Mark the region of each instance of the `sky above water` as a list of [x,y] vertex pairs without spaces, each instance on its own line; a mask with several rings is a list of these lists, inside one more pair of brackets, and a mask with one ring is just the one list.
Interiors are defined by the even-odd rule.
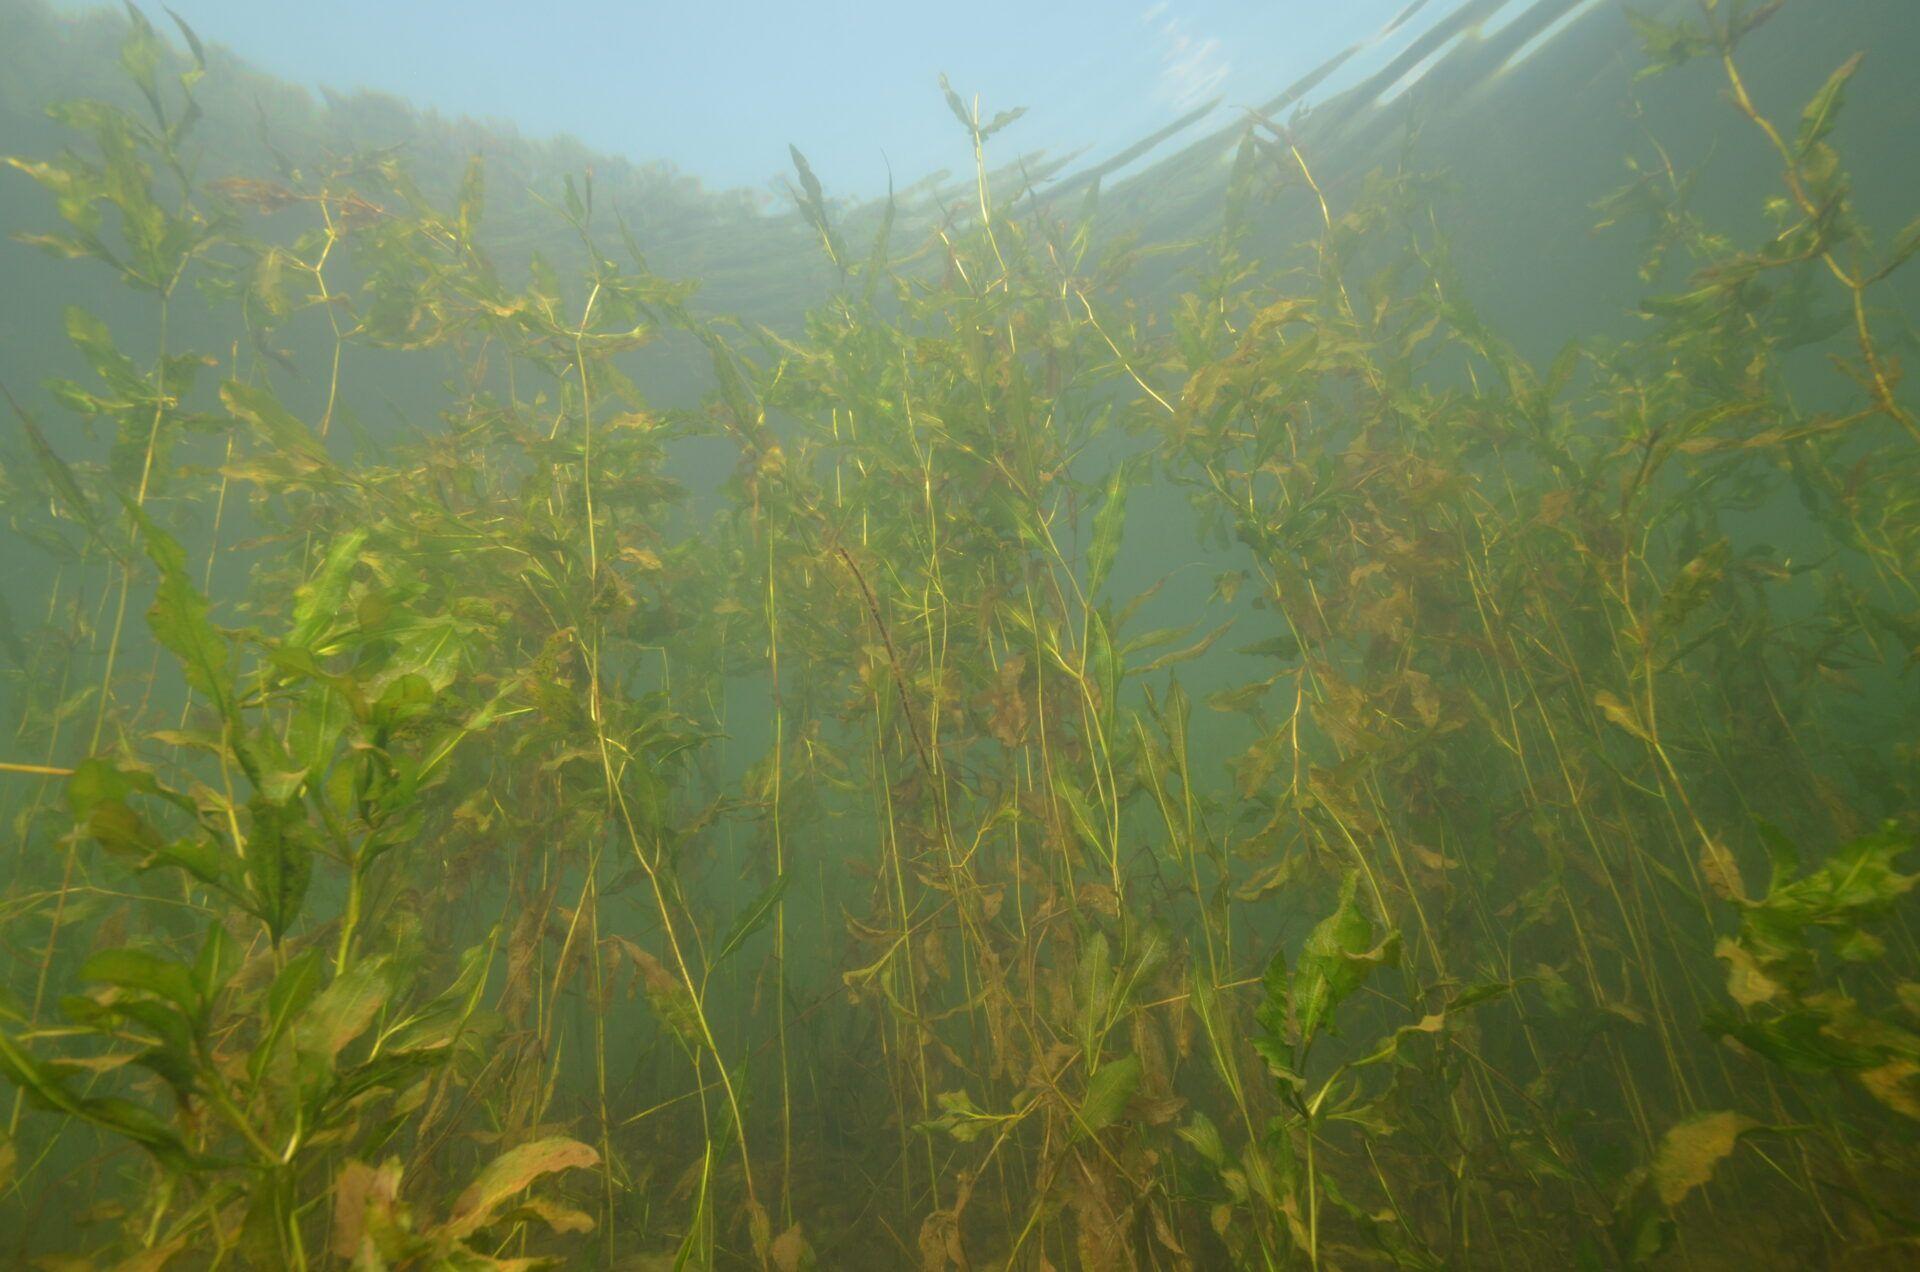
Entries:
[[1020,150],[1112,152],[1212,97],[1247,105],[1269,97],[1335,52],[1382,29],[1408,0],[980,0],[946,4],[869,0],[561,0],[171,0],[171,6],[207,40],[224,45],[264,71],[305,86],[380,90],[448,114],[507,120],[529,135],[571,134],[593,148],[639,160],[663,159],[712,186],[764,187],[788,170],[787,144],[798,144],[833,195],[870,195],[885,191],[889,165],[902,185],[936,170],[970,167],[968,146],[936,86],[941,71],[989,114],[1016,105],[1030,108],[1003,144]]

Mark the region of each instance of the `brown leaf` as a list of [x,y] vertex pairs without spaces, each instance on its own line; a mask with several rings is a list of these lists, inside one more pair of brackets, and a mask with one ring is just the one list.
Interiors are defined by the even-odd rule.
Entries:
[[181,1235],[162,1245],[140,1251],[117,1263],[112,1267],[112,1272],[160,1272],[173,1258],[184,1250],[188,1241],[187,1236]]
[[1912,1016],[1920,1019],[1920,982],[1910,981],[1903,981],[1895,988],[1895,993],[1903,1008]]
[[537,1219],[559,1234],[590,1232],[595,1226],[595,1220],[583,1211],[539,1198],[529,1198],[516,1206],[509,1216],[515,1219]]
[[1879,1101],[1907,1117],[1920,1120],[1920,1065],[1909,1059],[1895,1059],[1884,1064],[1859,1072],[1858,1077],[1862,1084]]
[[757,1199],[749,1198],[746,1204],[750,1235],[755,1253],[764,1263],[769,1255],[772,1237],[770,1217],[764,1206]]
[[919,1230],[918,1241],[923,1272],[945,1272],[950,1266],[966,1269],[968,1265],[960,1240],[957,1216],[951,1210],[936,1210],[926,1217]]
[[1781,991],[1780,985],[1768,977],[1750,951],[1733,939],[1724,937],[1716,943],[1715,955],[1728,964],[1727,991],[1741,1006],[1751,1006],[1770,1001]]
[[1298,858],[1290,855],[1258,871],[1234,892],[1236,898],[1244,902],[1256,901],[1266,893],[1285,885],[1293,874]]
[[445,1233],[457,1238],[464,1237],[489,1222],[494,1209],[542,1175],[574,1168],[591,1168],[600,1162],[599,1154],[586,1144],[562,1136],[532,1142],[508,1151],[490,1163],[456,1201],[453,1218],[442,1228]]
[[1595,693],[1593,700],[1609,721],[1644,741],[1650,741],[1649,735],[1630,707],[1615,695],[1605,691]]
[[1436,726],[1439,720],[1441,706],[1439,696],[1429,675],[1410,669],[1405,674],[1405,680],[1414,709],[1424,725],[1429,728]]
[[1022,691],[1022,678],[1025,668],[1025,658],[1015,654],[1003,661],[995,677],[995,688],[984,697],[982,704],[989,713],[988,731],[1001,745],[1010,749],[1016,748],[1026,739],[1030,721],[1028,706]]
[[292,191],[276,184],[238,176],[232,176],[210,182],[210,188],[230,199],[261,213],[273,213],[291,205],[299,200],[299,196]]
[[1149,1204],[1148,1209],[1155,1237],[1165,1248],[1175,1255],[1184,1257],[1186,1253],[1161,1207],[1156,1204]]
[[1741,902],[1747,900],[1743,881],[1738,865],[1730,851],[1715,838],[1703,838],[1699,862],[1702,874],[1714,894],[1727,902]]
[[366,1200],[375,1180],[375,1170],[359,1160],[348,1160],[342,1168],[334,1185],[334,1212],[330,1245],[331,1253],[344,1260],[352,1260],[359,1249],[365,1214]]
[[1688,1193],[1710,1180],[1720,1162],[1732,1153],[1739,1136],[1761,1125],[1749,1117],[1732,1111],[1715,1111],[1688,1118],[1667,1131],[1656,1154],[1652,1169],[1652,1177],[1662,1202],[1669,1206],[1677,1205]]
[[798,1272],[802,1268],[812,1265],[814,1255],[803,1234],[801,1225],[797,1222],[772,1241],[768,1254],[778,1272]]

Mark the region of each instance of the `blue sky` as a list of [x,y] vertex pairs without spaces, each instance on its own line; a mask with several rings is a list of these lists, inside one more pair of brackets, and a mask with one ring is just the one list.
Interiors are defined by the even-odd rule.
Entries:
[[[888,159],[901,185],[939,168],[963,169],[971,159],[935,83],[943,70],[964,95],[979,94],[987,111],[1024,104],[1030,114],[1005,135],[1009,150],[1117,149],[1213,95],[1248,104],[1271,95],[1339,49],[1381,28],[1406,0],[986,0],[938,4],[849,0],[554,0],[169,0],[206,40],[225,45],[262,69],[301,84],[382,90],[446,113],[509,120],[529,135],[571,133],[593,148],[641,160],[664,159],[711,185],[762,187],[786,171],[789,141],[805,151],[832,196],[868,196],[885,190]],[[166,25],[155,0],[145,6]]]

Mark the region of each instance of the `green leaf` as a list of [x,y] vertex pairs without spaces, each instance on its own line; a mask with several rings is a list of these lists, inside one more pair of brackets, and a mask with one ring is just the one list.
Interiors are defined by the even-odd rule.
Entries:
[[1140,676],[1203,656],[1233,624],[1234,620],[1228,619],[1198,641],[1184,647],[1166,652],[1132,669],[1132,674]]
[[416,672],[405,672],[389,682],[371,708],[371,720],[377,728],[390,730],[422,716],[431,708],[436,696],[434,684],[427,676]]
[[984,141],[1023,116],[1028,108],[1022,106],[996,112],[992,119],[979,129],[979,138]]
[[223,719],[233,726],[239,723],[228,674],[228,648],[225,640],[208,619],[209,604],[187,576],[185,550],[130,499],[124,504],[140,527],[143,549],[159,570],[162,577],[148,615],[148,623],[157,640],[178,659],[188,684],[215,705]]
[[1073,828],[1090,848],[1105,858],[1107,850],[1104,835],[1099,828],[1093,811],[1085,795],[1072,780],[1061,774],[1055,784],[1056,791],[1065,805]]
[[207,839],[195,838],[182,838],[155,846],[140,868],[147,869],[170,866],[183,870],[195,878],[236,901],[245,902],[244,885],[239,869],[239,862],[219,844]]
[[381,1036],[381,1050],[389,1052],[435,1051],[448,1047],[473,1017],[485,987],[497,936],[497,931],[487,942],[469,947],[462,955],[460,972],[453,984],[401,1021],[386,1027]]
[[297,648],[310,649],[337,617],[344,605],[353,569],[360,559],[368,534],[364,528],[356,528],[336,538],[320,568],[296,593],[290,627],[283,643]]
[[1768,887],[1770,894],[1797,876],[1801,868],[1801,859],[1798,849],[1791,839],[1777,827],[1762,820],[1757,829],[1771,865],[1771,874]]
[[747,906],[735,920],[709,964],[709,971],[717,968],[747,940],[775,915],[790,882],[790,873],[782,873]]
[[1129,1055],[1101,1066],[1088,1081],[1086,1094],[1078,1111],[1077,1124],[1084,1134],[1093,1134],[1114,1123],[1121,1115],[1127,1102],[1138,1088],[1142,1074],[1142,1063],[1136,1055]]
[[1869,281],[1877,281],[1890,275],[1899,269],[1920,250],[1920,216],[1906,225],[1894,238],[1886,259]]
[[255,1081],[259,1080],[287,1028],[297,1018],[319,990],[324,976],[324,965],[319,949],[309,949],[288,960],[276,977],[267,994],[267,1018],[261,1037],[248,1057],[249,1073]]
[[1739,941],[1764,967],[1777,963],[1806,963],[1813,957],[1803,931],[1810,927],[1825,928],[1856,950],[1865,948],[1859,941],[1859,924],[1885,914],[1920,881],[1920,875],[1901,873],[1894,864],[1911,846],[1898,830],[1886,829],[1840,845],[1819,867],[1795,879],[1799,861],[1790,844],[1775,832],[1764,837],[1775,862],[1766,897],[1745,904]]
[[1135,482],[1133,461],[1118,464],[1109,475],[1101,505],[1094,515],[1087,557],[1087,581],[1086,595],[1090,603],[1098,596],[1115,562],[1123,533],[1129,492]]
[[158,1037],[162,1043],[184,1053],[193,1050],[195,1027],[190,1014],[166,999],[140,994],[121,994],[108,1004],[91,997],[69,996],[63,998],[60,1005],[67,1018],[80,1027],[106,1032],[117,1032],[125,1021],[131,1021]]
[[1879,1062],[1882,1054],[1876,1049],[1860,1046],[1832,1036],[1826,1028],[1831,1020],[1826,1013],[1808,1009],[1797,1009],[1766,1020],[1740,1019],[1726,1012],[1712,1011],[1705,1013],[1704,1023],[1709,1035],[1730,1037],[1775,1063],[1796,1072],[1816,1074],[1865,1069]]
[[269,389],[231,380],[221,386],[220,397],[230,414],[250,426],[258,438],[266,442],[280,458],[294,461],[297,469],[310,472],[332,468],[332,462],[321,442],[303,422],[286,410]]
[[1262,641],[1241,647],[1235,651],[1241,655],[1259,657],[1270,657],[1285,662],[1293,662],[1299,659],[1301,652],[1300,642],[1290,634],[1283,633]]
[[1349,1062],[1348,1069],[1390,1061],[1395,1058],[1403,1044],[1418,1037],[1440,1035],[1453,1025],[1458,1013],[1513,991],[1520,981],[1482,982],[1469,987],[1449,1001],[1441,1011],[1429,1014],[1413,1024],[1399,1027],[1372,1052],[1361,1059]]
[[[356,963],[333,981],[301,1012],[294,1030],[296,1048],[301,1054],[330,1062],[366,1029],[393,991],[387,958],[375,957]],[[289,987],[290,993],[299,990],[298,984]]]
[[886,272],[891,235],[894,227],[897,210],[891,175],[889,173],[889,185],[887,201],[866,262],[863,268],[863,289],[865,298],[870,302],[878,284]]
[[1286,1081],[1296,1081],[1294,1046],[1291,1037],[1292,980],[1289,976],[1284,949],[1276,949],[1265,968],[1262,978],[1262,999],[1255,1009],[1254,1016],[1257,1032],[1252,1042],[1256,1052],[1264,1058],[1274,1076]]
[[23,1090],[34,1105],[76,1117],[112,1131],[148,1149],[163,1161],[181,1165],[192,1159],[190,1151],[172,1127],[146,1109],[121,1099],[85,1097],[70,1090],[50,1068],[31,1057],[4,1033],[0,1031],[0,1071]]
[[[311,680],[303,688],[293,706],[286,726],[286,744],[291,762],[302,771],[305,783],[316,789],[335,754],[345,729],[356,714],[352,700],[339,684],[330,680]],[[276,660],[276,665],[285,669],[286,664]]]
[[936,1131],[945,1131],[958,1142],[967,1143],[974,1141],[987,1130],[1007,1119],[981,1111],[964,1089],[936,1093],[936,1102],[943,1111],[942,1116],[917,1123],[915,1129],[920,1132],[930,1134]]
[[106,759],[90,758],[81,762],[67,781],[68,806],[90,835],[110,852],[134,856],[144,862],[161,849],[164,843],[158,831],[126,802],[128,795],[151,790],[155,784],[149,774],[122,772]]
[[111,984],[122,989],[134,990],[154,995],[176,1005],[190,1017],[196,1017],[202,1012],[203,1002],[193,969],[183,964],[137,948],[124,947],[98,951],[85,960],[79,971],[81,980]]
[[1210,1163],[1217,1167],[1223,1165],[1226,1159],[1226,1148],[1221,1134],[1213,1122],[1202,1112],[1196,1111],[1186,1126],[1179,1128],[1176,1133],[1190,1144]]
[[651,1007],[662,1022],[691,1053],[701,1044],[702,1034],[698,1006],[685,982],[651,953],[619,937],[622,947],[641,974],[643,989]]
[[1833,72],[1803,110],[1795,148],[1797,154],[1805,156],[1832,132],[1844,102],[1845,87],[1861,64],[1864,54],[1856,53]]
[[947,103],[954,116],[972,137],[977,134],[976,122],[973,113],[951,85],[945,73],[941,73],[938,78],[938,82]]
[[1120,684],[1123,673],[1122,664],[1113,647],[1109,628],[1101,612],[1095,609],[1087,617],[1087,670],[1099,694],[1098,708],[1101,719],[1111,727],[1117,708]]
[[101,380],[121,398],[131,403],[150,399],[150,386],[133,361],[118,349],[105,322],[79,306],[67,306],[63,314],[66,334]]
[[0,395],[4,395],[28,440],[36,461],[54,494],[70,515],[97,534],[100,526],[93,507],[68,466],[53,449],[33,418],[4,386],[0,384]]
[[584,226],[591,217],[593,201],[593,178],[590,168],[577,184],[572,173],[565,174],[563,182],[564,203],[576,226]]
[[191,799],[160,786],[150,773],[119,769],[106,760],[91,758],[81,762],[67,781],[67,797],[70,808],[89,834],[109,852],[134,858],[137,868],[143,871],[167,865],[182,869],[235,900],[246,900],[237,871],[238,862],[216,842],[203,838],[185,838],[166,842],[158,830],[127,802],[129,795],[144,794],[171,803],[190,815],[197,812]]
[[15,668],[22,671],[27,670],[32,661],[32,656],[21,639],[14,621],[11,608],[7,602],[4,594],[0,594],[0,646],[13,660]]
[[187,45],[196,70],[203,73],[206,69],[207,63],[204,46],[194,29],[171,7],[162,6],[172,19]]
[[1356,869],[1345,876],[1335,911],[1316,926],[1305,943],[1291,986],[1291,996],[1297,1019],[1302,1055],[1322,1027],[1328,1024],[1338,1006],[1363,983],[1374,968],[1397,962],[1399,948],[1398,933],[1390,932],[1377,946],[1372,944],[1373,924],[1355,903],[1359,874]]
[[821,184],[804,156],[797,147],[789,144],[790,156],[800,182],[800,189],[794,195],[805,218],[819,236],[830,261],[844,273],[846,269],[846,255],[830,222]]
[[1116,982],[1115,997],[1121,1005],[1131,1000],[1141,986],[1147,983],[1164,965],[1172,950],[1172,940],[1166,928],[1156,922],[1141,926],[1130,926],[1130,935],[1124,944],[1131,957],[1125,976]]
[[471,240],[481,221],[484,209],[484,161],[480,154],[476,153],[470,157],[462,178],[458,194],[458,220],[463,238]]
[[162,50],[157,34],[147,18],[128,0],[124,5],[129,21],[128,31],[122,42],[120,53],[121,67],[150,104],[160,122],[164,125],[165,119],[158,95],[157,72]]
[[251,824],[245,864],[246,876],[256,915],[264,922],[276,943],[298,916],[311,880],[313,855],[305,816],[299,804],[286,804],[258,796],[249,801]]
[[217,918],[210,923],[194,965],[194,981],[199,1000],[209,1006],[227,984],[238,969],[242,959],[242,952],[229,934],[223,921]]
[[1104,1035],[1112,999],[1113,985],[1110,944],[1104,932],[1095,931],[1083,944],[1074,982],[1075,999],[1079,1008],[1079,1040],[1090,1063],[1098,1052],[1100,1039]]
[[1661,21],[1627,8],[1626,16],[1638,35],[1649,64],[1637,73],[1636,79],[1643,79],[1677,67],[1711,49],[1711,42],[1705,32],[1684,21],[1675,22]]

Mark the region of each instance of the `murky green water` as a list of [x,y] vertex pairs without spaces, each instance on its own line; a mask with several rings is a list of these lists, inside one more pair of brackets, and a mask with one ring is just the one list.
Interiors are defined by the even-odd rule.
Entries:
[[564,145],[506,141],[365,99],[321,108],[172,30],[7,1],[0,376],[14,401],[4,433],[0,789],[12,854],[0,900],[1,1262],[52,1268],[823,1268],[1904,1267],[1920,1256],[1920,991],[1913,934],[1920,634],[1920,406],[1902,371],[1916,356],[1915,18],[1898,2],[1550,6],[1482,38],[1500,4],[1470,4],[1366,78],[1192,129],[1103,175],[1014,162],[1039,123],[949,94],[977,171],[880,204],[838,201],[795,152],[792,212],[774,216]]

